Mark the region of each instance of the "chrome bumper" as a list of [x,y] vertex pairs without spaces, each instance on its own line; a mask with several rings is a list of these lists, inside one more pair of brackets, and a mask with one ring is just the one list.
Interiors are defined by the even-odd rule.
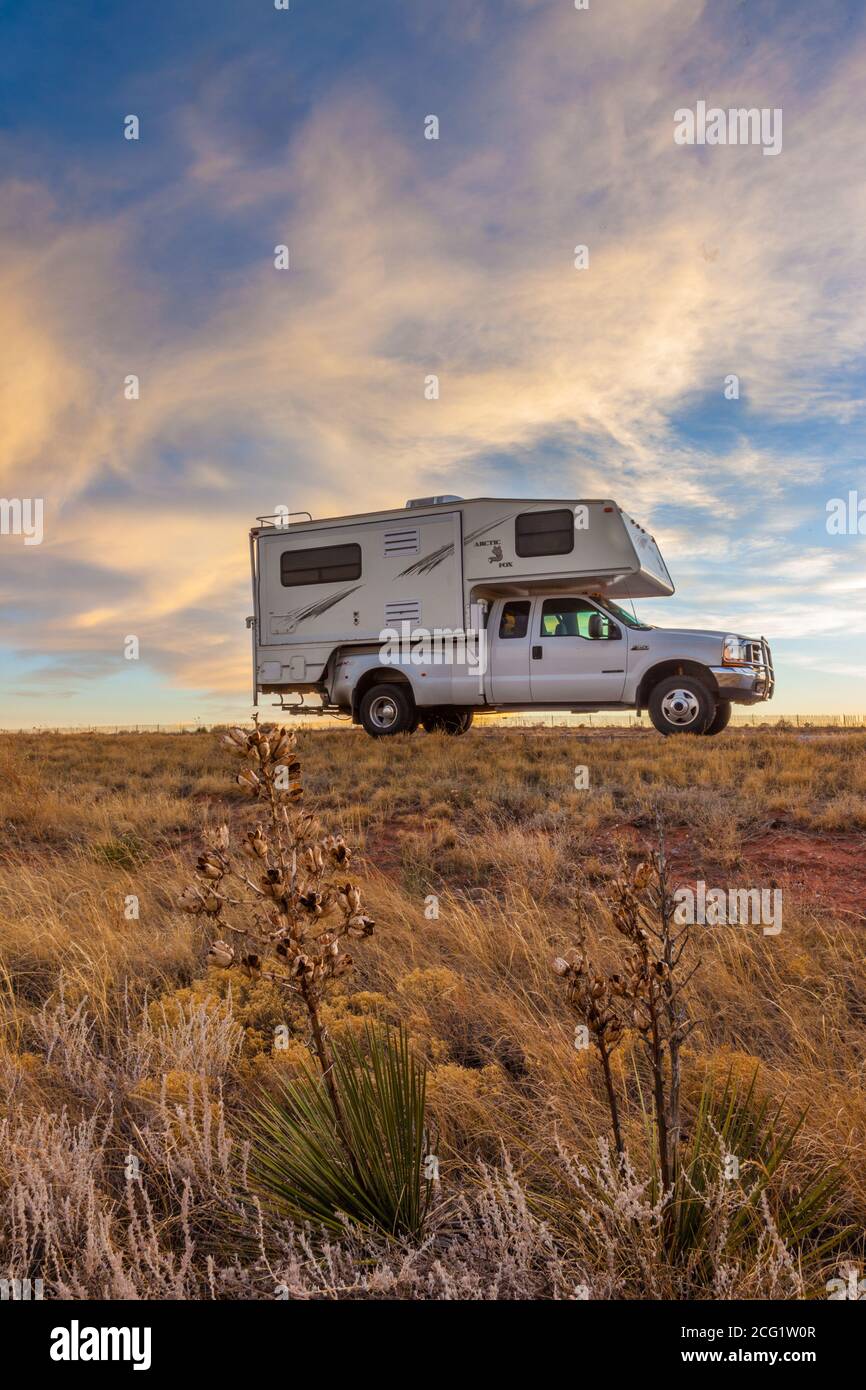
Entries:
[[758,703],[772,698],[775,687],[775,676],[770,649],[766,639],[761,637],[762,660],[758,662],[738,666],[728,665],[710,668],[714,675],[721,694],[726,698],[739,703]]

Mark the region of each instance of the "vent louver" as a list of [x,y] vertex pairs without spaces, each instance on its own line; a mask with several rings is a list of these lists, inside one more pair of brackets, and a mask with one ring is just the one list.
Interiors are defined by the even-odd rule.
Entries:
[[401,556],[419,554],[420,538],[419,528],[413,527],[384,531],[384,556]]
[[408,622],[416,626],[420,625],[421,617],[421,603],[417,600],[407,600],[403,601],[396,601],[385,604],[385,627],[393,627],[403,622]]

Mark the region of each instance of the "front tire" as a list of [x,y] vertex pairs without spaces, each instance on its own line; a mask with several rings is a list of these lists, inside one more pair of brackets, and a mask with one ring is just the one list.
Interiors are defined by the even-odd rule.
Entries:
[[656,685],[651,693],[648,706],[651,719],[657,731],[664,735],[687,733],[700,734],[705,732],[716,714],[715,702],[706,686],[701,680],[689,675],[667,677]]
[[360,722],[367,733],[373,737],[386,737],[405,732],[412,732],[418,723],[413,700],[407,690],[398,685],[380,684],[370,688],[361,698],[359,709]]
[[732,706],[730,700],[720,700],[717,706],[715,715],[704,731],[704,734],[708,736],[715,735],[722,732],[728,725],[730,721],[732,712]]

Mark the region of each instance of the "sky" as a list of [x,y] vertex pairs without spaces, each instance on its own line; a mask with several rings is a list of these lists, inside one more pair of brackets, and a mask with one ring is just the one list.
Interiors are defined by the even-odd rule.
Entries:
[[[778,672],[773,713],[864,713],[866,667],[866,6],[826,0],[588,0],[360,0],[150,0],[150,4],[0,0],[0,499],[43,502],[42,543],[29,545],[12,518],[0,538],[0,726],[212,721],[250,713],[248,527],[280,505],[320,516],[401,506],[409,496],[613,497],[656,536],[678,590],[672,599],[638,603],[638,614],[662,625],[718,628],[770,638]],[[677,112],[699,106],[777,111],[782,145],[677,143]],[[846,502],[849,535],[827,531],[832,499]],[[275,266],[275,247],[285,245],[290,268]],[[424,393],[429,375],[439,377],[438,400]]]

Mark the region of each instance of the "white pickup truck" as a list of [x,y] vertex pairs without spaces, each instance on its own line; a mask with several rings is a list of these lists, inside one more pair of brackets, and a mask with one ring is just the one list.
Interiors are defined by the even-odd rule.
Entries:
[[655,540],[610,500],[555,501],[549,500],[426,498],[396,510],[320,521],[262,517],[251,533],[254,693],[275,693],[282,708],[348,715],[376,738],[423,729],[460,735],[470,727],[475,711],[559,710],[580,713],[646,709],[660,733],[718,734],[728,724],[732,703],[753,704],[773,696],[774,674],[768,642],[731,632],[661,628],[641,622],[623,600],[670,595],[674,588]]

